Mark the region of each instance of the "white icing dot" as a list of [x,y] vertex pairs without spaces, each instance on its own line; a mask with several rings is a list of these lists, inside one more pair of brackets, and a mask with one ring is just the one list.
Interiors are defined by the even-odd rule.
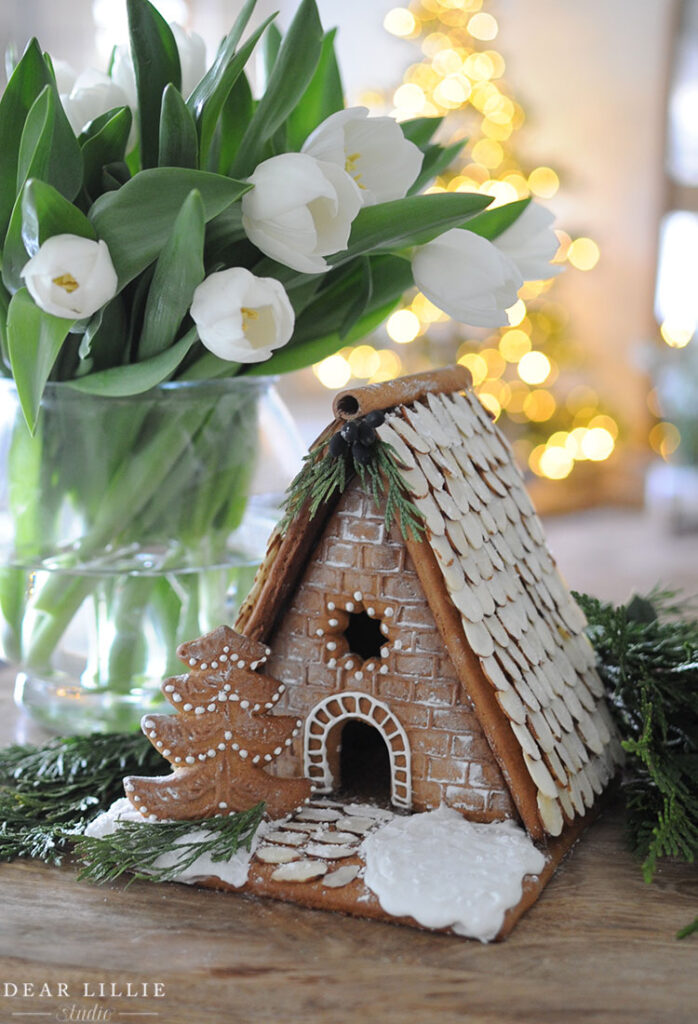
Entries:
[[237,667],[240,669],[244,669],[245,668],[245,664],[244,660],[239,660],[237,663]]
[[380,653],[382,658],[386,658],[389,656],[390,650],[388,646],[384,646],[383,648],[382,646]]
[[338,626],[339,622],[336,618],[332,618],[328,620],[328,622],[329,626],[334,627]]
[[225,645],[227,646],[224,646],[223,651],[227,654],[230,650],[229,646]]
[[285,684],[282,683],[279,685],[278,692],[280,695],[286,688]]
[[139,809],[144,816],[148,814],[149,812],[147,807],[143,806]]
[[246,709],[249,708],[250,704],[248,700],[240,700],[240,705],[242,709]]
[[365,665],[365,667],[366,671],[371,672],[375,669],[376,665],[372,662],[371,662]]
[[355,607],[353,602],[350,601],[345,604],[346,611],[353,612]]
[[358,681],[362,681],[364,677],[362,671],[358,671],[354,673],[354,679]]
[[362,601],[363,597],[363,596],[362,592],[357,590],[358,591],[355,591],[353,596],[356,601],[358,602]]
[[182,706],[184,711],[188,711],[192,710],[192,704],[190,703],[186,703]]
[[240,700],[238,693],[232,692],[229,696],[229,701],[236,702]]
[[204,714],[205,710],[206,709],[202,706],[197,706],[195,709],[195,714],[199,715]]
[[202,670],[206,670],[208,667],[207,663],[206,662],[202,662],[200,667]]
[[227,655],[225,654],[221,654],[219,660],[222,662],[226,662],[228,659]]
[[328,667],[332,668],[336,667],[338,661],[334,658],[330,658],[328,662]]
[[226,683],[223,688],[225,692],[229,692],[231,689],[232,688],[230,683]]
[[218,668],[218,662],[216,661],[212,661],[211,664],[211,668],[214,669]]
[[196,666],[197,663],[196,660],[197,659],[191,658],[189,660],[189,665],[192,667]]
[[134,797],[134,801],[139,803],[141,802],[141,798],[139,795],[135,795]]
[[245,760],[248,756],[248,751],[244,749],[240,749],[239,754],[240,758]]
[[354,668],[354,661],[350,660],[346,662],[345,669],[350,670]]
[[151,738],[155,738],[156,736],[156,732],[155,730],[151,730],[149,733],[149,735]]
[[174,759],[175,763],[181,763],[182,758],[180,757],[182,756],[176,756]]
[[255,703],[252,709],[253,711],[254,712],[259,711],[261,707],[262,706],[258,703]]
[[171,750],[168,748],[162,751],[164,757],[169,757],[171,754]]
[[388,666],[384,664],[384,665],[381,666],[380,670],[380,674],[384,674],[384,675],[388,673]]
[[218,744],[218,748],[220,751],[224,751],[226,749],[225,747],[225,743],[222,742]]
[[144,723],[145,728],[150,729],[154,728],[154,723],[151,719],[147,719]]
[[291,740],[292,739],[288,738],[284,741],[284,745],[286,746],[290,746],[291,744]]
[[401,640],[396,640],[393,645],[395,650],[401,650],[403,645]]
[[280,692],[276,692],[272,697],[272,701],[275,702],[277,702],[278,701],[280,696]]
[[384,612],[384,616],[389,618],[393,616],[394,614],[394,609],[389,606],[385,608]]
[[133,791],[134,790],[134,786],[130,783],[125,783],[124,788],[127,793],[129,793]]
[[271,709],[273,705],[272,702],[269,702],[265,703],[265,709],[269,710],[270,709]]
[[165,686],[165,691],[168,692],[173,692],[174,690],[174,686],[170,684]]
[[324,636],[324,630],[320,628],[316,629],[316,634],[319,638],[320,637]]
[[258,763],[260,760],[260,755],[255,755],[252,759],[252,763]]
[[221,809],[227,809],[228,806],[226,802],[219,802],[218,806],[220,810]]
[[148,815],[148,820],[153,821],[157,821],[157,815],[153,813],[152,813]]
[[277,746],[274,750],[274,754],[278,756],[282,752],[282,748],[281,746]]
[[272,755],[269,754],[265,754],[264,756],[264,760],[268,762],[270,762],[272,759]]
[[185,758],[186,763],[189,764],[194,764],[195,762],[195,758],[190,755]]
[[[159,748],[161,748],[163,744],[162,745],[162,741],[158,740],[156,742],[156,746]],[[153,733],[152,735],[154,736],[155,734]]]
[[198,755],[198,759],[201,761],[205,761],[207,757],[208,756],[204,753]]
[[335,602],[331,601],[327,602],[327,609],[330,611],[334,611],[336,607]]
[[334,641],[329,641],[326,645],[327,650],[332,651],[336,650],[338,644]]
[[227,702],[228,698],[227,693],[224,691],[220,691],[217,698],[219,702]]
[[209,749],[208,754],[209,758],[211,758],[215,757],[217,753],[215,749]]
[[270,647],[266,647],[265,650],[266,655],[269,656],[270,656],[272,652]]
[[227,730],[224,734],[224,736],[225,740],[230,741],[232,738],[232,732]]
[[175,693],[174,695],[173,693],[173,700],[176,704],[182,701],[182,696],[179,694]]
[[388,627],[385,622],[382,622],[380,626],[380,630],[384,635],[388,635],[389,631]]
[[376,611],[374,607],[368,607],[367,610],[367,614],[372,617],[375,617],[376,613]]
[[216,709],[216,703],[212,703],[207,706],[207,710],[210,712],[214,712]]
[[299,728],[302,726],[302,720],[298,719],[296,722],[296,727]]

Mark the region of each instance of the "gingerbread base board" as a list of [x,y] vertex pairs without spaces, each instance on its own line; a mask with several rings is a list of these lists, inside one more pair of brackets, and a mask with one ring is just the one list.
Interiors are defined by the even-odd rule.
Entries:
[[[328,910],[354,916],[387,922],[445,934],[458,934],[451,928],[428,928],[411,916],[394,916],[384,910],[377,896],[366,886],[361,873],[348,883],[338,888],[330,888],[323,882],[337,866],[353,867],[363,873],[364,861],[359,854],[338,859],[329,867],[326,875],[318,879],[304,882],[281,882],[271,878],[278,865],[261,863],[255,855],[250,862],[248,880],[243,887],[237,888],[214,876],[196,880],[197,885],[237,893],[241,892],[294,903],[313,909]],[[502,941],[509,935],[520,918],[538,898],[566,855],[575,844],[584,830],[598,814],[596,805],[588,814],[569,825],[560,837],[548,841],[547,845],[539,846],[545,857],[545,867],[536,875],[525,875],[521,899],[505,913],[504,920],[493,941]]]

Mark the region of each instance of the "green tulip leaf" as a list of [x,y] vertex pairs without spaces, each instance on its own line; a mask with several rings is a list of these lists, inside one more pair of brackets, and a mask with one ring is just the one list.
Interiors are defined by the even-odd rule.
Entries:
[[354,221],[347,250],[329,258],[328,262],[336,267],[359,255],[379,249],[392,250],[424,244],[451,228],[462,226],[464,221],[491,203],[493,197],[472,193],[451,193],[410,197],[365,207],[359,213]]
[[344,98],[343,87],[334,47],[336,28],[324,35],[318,66],[311,80],[297,105],[288,118],[287,127],[289,148],[294,151],[299,150],[313,130],[332,114],[344,108]]
[[103,168],[108,165],[123,163],[132,123],[132,112],[127,106],[110,110],[104,117],[92,122],[91,131],[83,136],[82,151],[84,166],[84,186],[91,202],[103,192]]
[[175,338],[179,327],[191,304],[195,289],[204,279],[203,253],[205,229],[204,208],[200,193],[194,189],[186,199],[176,219],[171,236],[161,253],[156,264],[154,276],[149,290],[138,349],[138,360],[150,358],[167,348]]
[[[224,42],[211,69],[206,74],[187,101],[187,105],[196,119],[199,141],[199,164],[202,168],[207,165],[208,155],[223,106],[238,78],[241,74],[259,39],[275,15],[271,15],[248,39],[237,53],[235,49],[239,40],[239,35],[236,28],[230,33]],[[247,3],[240,16],[241,19],[248,9],[250,15],[255,3]]]
[[198,140],[195,122],[180,92],[172,84],[168,84],[163,93],[159,129],[158,165],[195,169],[198,165]]
[[261,146],[280,129],[305,92],[312,79],[319,61],[322,49],[323,33],[315,0],[302,0],[287,33],[283,39],[271,73],[267,87],[258,104],[241,143],[232,170],[237,176],[245,176],[253,171]]
[[258,56],[257,85],[259,93],[263,93],[267,89],[271,76],[282,42],[282,35],[276,24],[272,23],[267,27],[262,38],[262,45]]
[[514,223],[530,203],[531,197],[525,199],[512,202],[481,213],[467,222],[464,226],[468,230],[490,240],[496,238]]
[[178,90],[181,86],[181,69],[177,46],[172,32],[166,21],[148,0],[127,0],[127,7],[130,41],[137,88],[140,130],[140,155],[142,168],[149,168],[157,165],[160,116],[163,92],[168,84],[172,83]]
[[7,337],[9,356],[20,404],[30,431],[34,432],[39,412],[40,403],[44,388],[62,346],[75,321],[47,314],[36,305],[26,289],[21,289],[14,294],[9,306],[7,321]]
[[252,116],[254,105],[251,89],[246,75],[243,71],[237,79],[224,104],[221,112],[219,124],[219,146],[217,163],[219,172],[226,175],[232,166],[247,125]]
[[443,117],[420,117],[401,122],[400,126],[406,139],[413,142],[422,150],[426,149],[434,135],[443,122]]
[[44,87],[52,84],[53,79],[36,39],[31,39],[22,58],[16,66],[0,100],[0,172],[0,238],[5,235],[17,194],[17,170],[21,139],[28,113]]
[[197,339],[196,329],[192,329],[177,342],[177,343],[153,357],[143,361],[114,367],[78,378],[67,381],[67,385],[81,392],[108,397],[122,397],[142,393],[151,389],[171,377],[184,357]]
[[200,192],[203,202],[206,222],[214,218],[250,189],[252,185],[209,172],[164,166],[140,172],[117,191],[104,194],[93,204],[88,215],[99,237],[106,241],[122,287],[130,281],[155,260],[170,236],[177,216],[183,204],[193,188]]

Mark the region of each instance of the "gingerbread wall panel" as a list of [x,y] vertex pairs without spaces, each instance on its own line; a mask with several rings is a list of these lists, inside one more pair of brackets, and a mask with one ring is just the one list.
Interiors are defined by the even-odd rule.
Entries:
[[[415,569],[395,526],[387,533],[381,514],[357,483],[346,489],[308,564],[296,592],[270,640],[273,653],[268,666],[270,673],[287,685],[278,708],[306,718],[325,697],[346,691],[366,693],[388,707],[403,727],[410,745],[413,807],[420,811],[444,801],[477,819],[516,815],[505,783],[447,653]],[[372,648],[365,657],[350,649],[345,632],[350,623],[368,619],[373,620]],[[293,775],[303,770],[303,746],[298,738],[277,768],[280,774]]]

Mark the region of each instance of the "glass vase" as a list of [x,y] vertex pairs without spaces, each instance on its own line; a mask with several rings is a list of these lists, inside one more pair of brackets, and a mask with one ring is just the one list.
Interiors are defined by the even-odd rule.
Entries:
[[3,657],[17,667],[16,701],[45,726],[66,734],[135,729],[142,714],[159,704],[162,677],[183,671],[174,653],[178,644],[233,620],[249,586],[279,512],[283,493],[303,457],[301,441],[269,377],[238,378],[165,384],[145,394],[117,399],[85,395],[64,384],[48,384],[35,434],[31,436],[24,422],[13,381],[0,379],[0,621]]

